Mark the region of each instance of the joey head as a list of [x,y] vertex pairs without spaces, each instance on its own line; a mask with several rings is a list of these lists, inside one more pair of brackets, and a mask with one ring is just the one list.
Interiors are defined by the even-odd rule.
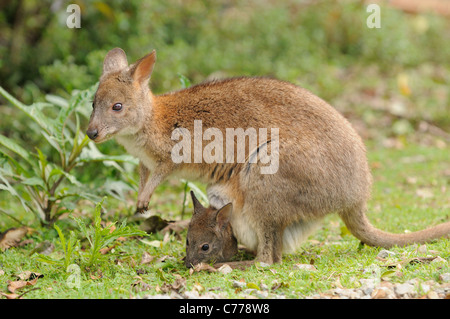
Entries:
[[228,203],[220,209],[206,208],[199,202],[191,190],[191,196],[193,201],[194,209],[193,215],[189,225],[186,242],[186,251],[185,266],[192,267],[200,263],[217,263],[231,260],[232,257],[237,254],[238,250],[237,241],[233,234],[230,222],[232,211],[232,204]]

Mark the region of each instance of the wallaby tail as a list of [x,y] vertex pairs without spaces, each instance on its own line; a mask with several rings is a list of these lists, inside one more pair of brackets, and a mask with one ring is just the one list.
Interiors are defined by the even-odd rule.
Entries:
[[435,239],[439,239],[445,237],[450,237],[450,222],[443,223],[420,231],[401,234],[396,234],[382,231],[374,227],[367,218],[364,205],[363,207],[359,207],[351,210],[344,211],[339,214],[342,219],[351,233],[365,244],[372,246],[376,246],[385,248],[389,248],[393,246],[405,246],[417,243],[418,244],[429,242]]

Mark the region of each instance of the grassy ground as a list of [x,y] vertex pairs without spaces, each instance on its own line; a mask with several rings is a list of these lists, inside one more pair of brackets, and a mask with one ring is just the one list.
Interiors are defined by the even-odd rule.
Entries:
[[[383,277],[394,283],[401,283],[417,277],[420,282],[439,281],[439,275],[450,272],[449,262],[450,240],[442,240],[426,245],[427,252],[417,252],[417,246],[390,249],[397,254],[383,261],[376,258],[380,249],[360,245],[357,239],[349,234],[337,216],[330,216],[324,220],[322,228],[304,244],[296,254],[284,255],[283,263],[268,267],[254,266],[246,270],[234,270],[229,274],[202,272],[190,272],[183,264],[185,231],[181,233],[181,240],[172,235],[166,238],[158,232],[143,240],[133,238],[111,244],[115,248],[104,254],[96,266],[80,269],[80,286],[71,288],[71,274],[62,267],[39,261],[36,254],[29,256],[33,248],[45,239],[56,245],[50,256],[54,258],[63,257],[63,251],[55,231],[37,228],[27,238],[34,241],[22,247],[11,248],[0,254],[0,291],[7,295],[11,281],[19,280],[18,275],[27,271],[42,274],[34,283],[14,292],[24,298],[130,298],[164,294],[169,296],[174,293],[187,294],[191,296],[212,296],[228,298],[263,297],[304,298],[326,292],[334,288],[356,288],[361,286],[360,279]],[[388,148],[372,143],[369,147],[369,155],[374,177],[373,195],[369,207],[369,218],[377,227],[394,232],[413,231],[449,220],[449,190],[448,149],[406,143],[400,148]],[[157,191],[153,204],[153,211],[168,219],[178,219],[183,197],[181,182],[169,181]],[[112,216],[118,210],[131,212],[132,202],[136,194],[131,194],[130,202],[125,204],[109,201],[104,207]],[[428,256],[431,252],[447,261],[442,263],[402,263],[409,258]],[[71,228],[67,218],[57,223],[67,235]],[[11,219],[1,216],[2,227],[18,226]],[[296,264],[314,264],[315,271],[301,270]],[[143,258],[149,255],[155,258],[150,262],[142,263]],[[396,265],[397,274],[386,265]],[[245,287],[236,287],[238,281],[245,282]],[[84,209],[88,212],[94,208],[87,205]],[[86,247],[87,243],[82,241],[81,248]],[[189,218],[190,208],[184,218]],[[426,293],[418,292],[419,297]]]
[[[158,51],[158,61],[150,84],[156,94],[181,88],[178,74],[182,74],[195,84],[212,76],[269,75],[301,85],[332,104],[349,119],[367,143],[368,154],[374,177],[373,193],[369,206],[369,219],[381,229],[393,232],[415,231],[450,219],[449,115],[450,109],[449,22],[446,18],[427,14],[411,15],[382,6],[382,29],[370,29],[363,26],[368,16],[366,5],[359,1],[340,2],[324,0],[305,3],[267,1],[247,2],[237,1],[198,2],[192,1],[142,3],[134,0],[128,9],[115,4],[110,7],[101,1],[87,8],[83,15],[83,27],[77,31],[59,26],[56,18],[45,30],[42,43],[19,49],[20,56],[8,51],[2,70],[14,72],[3,77],[15,88],[11,92],[26,103],[42,101],[47,91],[67,97],[67,90],[88,88],[98,80],[105,52],[118,44],[125,49],[131,62],[156,47]],[[440,240],[422,247],[391,248],[395,255],[380,259],[378,255],[381,249],[361,246],[356,238],[348,234],[338,216],[329,216],[323,222],[323,227],[294,254],[284,256],[283,263],[267,267],[255,266],[245,270],[234,270],[229,274],[189,271],[182,262],[186,231],[167,237],[158,232],[146,238],[131,238],[112,242],[96,264],[89,266],[77,256],[71,263],[79,266],[79,276],[59,265],[41,261],[33,249],[45,240],[55,246],[48,258],[61,259],[65,256],[56,229],[44,228],[11,197],[0,189],[0,232],[23,225],[30,226],[31,232],[24,238],[29,244],[0,251],[0,294],[5,298],[136,298],[153,295],[233,298],[260,297],[308,298],[319,294],[328,295],[334,289],[360,288],[362,279],[375,279],[396,284],[416,279],[421,283],[432,282],[442,283],[441,275],[449,273],[450,240]],[[53,161],[55,154],[42,147],[46,141],[27,116],[6,104],[0,106],[2,117],[1,134],[18,141],[32,153],[38,145]],[[168,220],[180,220],[185,186],[179,180],[170,180],[158,188],[150,203],[152,212]],[[128,216],[130,226],[139,227],[139,222],[131,221],[137,196],[133,192],[122,202],[109,197],[104,204],[103,223],[118,221]],[[104,183],[105,179],[120,180],[124,175],[96,168],[92,163],[75,172],[83,185]],[[22,28],[14,18],[17,32],[4,31],[6,37],[29,39],[30,31],[44,13],[29,9],[28,16],[5,11],[5,15],[20,16],[26,22]],[[56,223],[67,238],[72,230],[80,241],[80,252],[85,253],[89,245],[72,220],[65,215]],[[94,207],[91,202],[79,201],[72,213],[92,222]],[[107,155],[123,154],[113,141],[98,146]],[[440,256],[442,262],[408,262],[412,257]],[[103,20],[101,8],[122,13]],[[300,264],[314,264],[315,271],[301,270]],[[21,281],[28,285],[11,292],[12,286]],[[426,291],[419,287],[415,298],[425,297]],[[21,71],[28,82],[16,83]],[[193,207],[189,203],[184,219],[189,218]],[[74,278],[80,278],[79,285],[72,286]],[[3,212],[13,212],[14,219]],[[41,64],[33,58],[42,58]]]

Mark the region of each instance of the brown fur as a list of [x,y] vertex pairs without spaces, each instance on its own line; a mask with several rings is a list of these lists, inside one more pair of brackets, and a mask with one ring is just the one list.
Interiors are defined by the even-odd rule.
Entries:
[[[316,222],[328,213],[338,213],[352,233],[366,244],[387,247],[426,241],[450,235],[450,222],[424,231],[410,234],[387,234],[371,226],[365,215],[366,203],[370,196],[371,178],[363,142],[347,120],[326,102],[304,89],[287,82],[266,78],[236,78],[199,84],[190,88],[162,95],[154,96],[148,88],[148,83],[156,58],[154,51],[128,67],[125,53],[117,48],[110,51],[105,59],[103,72],[94,100],[94,107],[87,133],[96,142],[101,142],[113,137],[131,154],[139,158],[141,182],[139,187],[137,209],[141,211],[147,209],[150,198],[156,187],[171,174],[207,183],[210,203],[214,208],[219,208],[228,202],[233,204],[231,223],[236,238],[250,249],[255,249],[258,260],[268,263],[281,262],[282,250],[295,249],[313,228]],[[225,128],[279,128],[279,170],[274,174],[260,174],[261,163],[173,163],[170,152],[177,141],[171,140],[172,131],[176,128],[187,128],[192,132],[194,120],[202,120],[204,130],[212,126],[225,133]],[[112,111],[112,105],[119,102],[124,105],[120,112]],[[256,151],[246,148],[246,159]],[[266,148],[271,148],[270,136]]]
[[219,209],[209,208],[203,207],[191,190],[191,194],[194,206],[194,212],[189,225],[186,241],[186,251],[185,266],[191,267],[202,262],[209,263],[219,263],[225,261],[230,261],[233,256],[237,254],[238,250],[238,244],[231,227],[232,204],[230,203]]

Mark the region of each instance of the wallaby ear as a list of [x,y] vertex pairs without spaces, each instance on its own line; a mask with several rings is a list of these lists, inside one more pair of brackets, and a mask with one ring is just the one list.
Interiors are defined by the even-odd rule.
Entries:
[[217,211],[216,216],[216,221],[219,228],[220,229],[224,229],[231,220],[232,214],[232,203],[229,203],[227,204]]
[[133,66],[131,70],[131,75],[133,80],[141,85],[147,85],[148,82],[152,73],[154,65],[156,61],[156,52],[154,49],[153,51],[142,58],[136,62]]
[[194,207],[194,214],[196,213],[200,210],[204,209],[203,205],[199,202],[195,195],[193,191],[190,191],[190,192],[192,199]]
[[104,74],[121,70],[127,67],[128,65],[126,54],[121,48],[114,48],[108,52],[104,60],[103,67],[103,74]]

